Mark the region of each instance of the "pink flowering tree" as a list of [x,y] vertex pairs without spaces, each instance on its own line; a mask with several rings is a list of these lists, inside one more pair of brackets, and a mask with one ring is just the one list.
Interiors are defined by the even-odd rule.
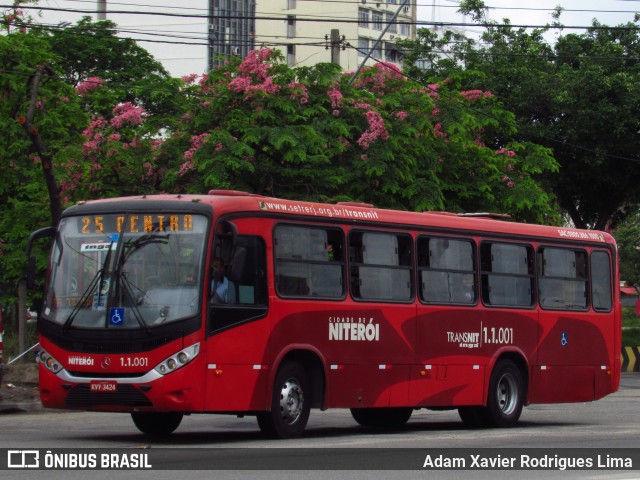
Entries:
[[[174,133],[163,146],[161,155],[176,160],[167,177],[175,174],[175,183],[188,191],[202,191],[212,187],[244,189],[254,192],[285,197],[374,201],[380,205],[410,208],[416,205],[416,192],[420,192],[423,207],[440,204],[430,187],[435,181],[430,168],[418,169],[430,162],[424,142],[415,142],[419,129],[428,129],[430,120],[424,116],[413,116],[409,113],[416,109],[433,109],[433,99],[427,96],[416,99],[401,95],[407,84],[398,72],[383,66],[367,70],[352,86],[336,66],[327,64],[294,69],[282,64],[279,54],[267,49],[252,52],[242,61],[226,64],[204,76],[184,77],[184,93],[190,96],[190,106],[172,128]],[[416,177],[421,179],[416,188]]]
[[106,117],[101,115],[93,115],[89,124],[82,132],[82,143],[69,151],[70,155],[68,159],[60,159],[60,167],[65,173],[65,177],[61,178],[59,184],[63,203],[67,203],[80,195],[84,198],[92,198],[157,192],[160,172],[155,160],[155,154],[160,139],[154,137],[144,124],[148,116],[143,107],[125,101],[114,106]]
[[[278,53],[265,49],[252,52],[243,60],[234,59],[205,75],[191,75],[184,78],[182,91],[189,105],[171,127],[172,134],[163,145],[161,155],[168,163],[167,177],[177,190],[199,192],[212,188],[232,188],[270,195],[321,200],[360,200],[381,206],[412,209],[493,210],[527,217],[531,211],[547,208],[550,203],[534,177],[541,171],[551,171],[556,167],[548,152],[526,144],[493,145],[496,134],[507,130],[498,119],[512,119],[489,91],[464,90],[450,80],[424,85],[408,79],[395,66],[382,63],[364,70],[350,83],[351,74],[340,72],[336,66],[325,64],[302,68],[291,68],[283,64]],[[495,153],[503,147],[512,153]]]
[[437,174],[444,199],[445,209],[464,212],[475,211],[489,211],[507,213],[520,220],[542,223],[555,223],[559,221],[554,197],[546,191],[540,181],[542,175],[558,172],[558,166],[553,158],[551,150],[530,142],[519,142],[513,141],[505,143],[502,139],[517,135],[514,116],[503,108],[491,92],[477,89],[467,90],[460,88],[463,79],[445,79],[437,89],[438,107],[431,113],[435,122],[434,131],[436,138]]

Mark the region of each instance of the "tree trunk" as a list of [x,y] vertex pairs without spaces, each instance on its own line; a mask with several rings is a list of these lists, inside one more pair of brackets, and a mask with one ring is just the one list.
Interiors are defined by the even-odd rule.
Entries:
[[43,74],[52,75],[53,73],[49,67],[45,66],[39,66],[31,80],[31,91],[29,108],[26,117],[23,117],[20,122],[30,139],[36,152],[40,158],[43,172],[48,191],[50,204],[52,226],[57,226],[61,217],[61,209],[60,192],[53,173],[53,161],[52,156],[48,153],[43,140],[39,132],[33,123],[38,99],[38,93],[41,85]]

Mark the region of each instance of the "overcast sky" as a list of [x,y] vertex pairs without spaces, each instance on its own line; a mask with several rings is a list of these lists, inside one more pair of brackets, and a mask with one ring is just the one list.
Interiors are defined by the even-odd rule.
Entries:
[[[138,40],[147,39],[155,42],[139,41],[140,45],[162,62],[171,75],[180,76],[192,73],[203,73],[206,68],[206,46],[207,22],[205,18],[172,17],[168,16],[108,13],[107,17],[118,25],[124,35],[128,35]],[[566,9],[560,20],[565,26],[589,26],[594,18],[604,25],[617,25],[633,21],[635,11],[640,12],[640,0],[485,0],[486,5],[493,8],[488,16],[493,20],[500,21],[506,17],[515,25],[543,25],[552,21],[551,10],[560,5]],[[164,12],[175,14],[208,15],[208,0],[192,0],[188,2],[173,0],[107,0],[107,10],[113,11]],[[418,0],[418,21],[424,21],[472,23],[470,18],[464,18],[456,13],[458,0]],[[95,12],[97,0],[40,0],[40,7],[79,10]],[[39,21],[48,24],[56,24],[67,21],[74,22],[87,13],[58,12],[44,10]],[[256,15],[267,15],[277,13],[261,6]],[[190,43],[191,45],[160,43],[168,41]],[[479,28],[469,27],[468,32],[481,32]],[[581,32],[585,30],[569,30],[573,32]],[[327,2],[328,7],[336,2]],[[142,35],[143,31],[151,35]]]

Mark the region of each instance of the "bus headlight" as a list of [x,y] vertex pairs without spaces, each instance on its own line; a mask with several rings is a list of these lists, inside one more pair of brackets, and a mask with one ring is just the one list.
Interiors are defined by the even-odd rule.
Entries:
[[45,366],[49,371],[56,374],[62,369],[62,365],[56,360],[47,352],[45,350],[41,350],[37,358],[39,362]]
[[199,343],[198,343],[186,348],[166,359],[155,367],[155,371],[163,375],[170,373],[182,367],[192,361],[199,353]]

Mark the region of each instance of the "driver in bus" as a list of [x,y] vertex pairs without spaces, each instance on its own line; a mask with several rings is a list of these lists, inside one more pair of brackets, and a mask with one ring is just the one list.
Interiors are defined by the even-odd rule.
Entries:
[[220,258],[214,258],[212,262],[212,281],[211,286],[212,298],[212,302],[215,303],[229,304],[236,303],[236,294],[235,285],[226,276],[224,272],[224,266]]

